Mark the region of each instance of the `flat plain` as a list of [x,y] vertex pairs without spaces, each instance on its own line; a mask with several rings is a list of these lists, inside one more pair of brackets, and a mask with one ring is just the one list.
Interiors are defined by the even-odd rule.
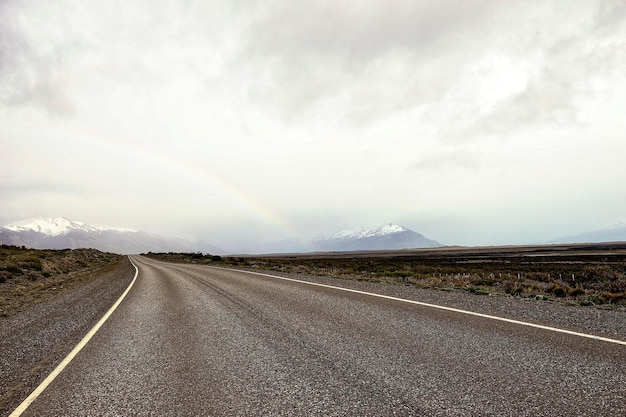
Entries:
[[324,253],[280,254],[260,256],[236,256],[222,257],[196,253],[148,253],[149,257],[176,262],[219,265],[303,275],[328,277],[346,280],[389,284],[497,296],[506,296],[614,309],[622,311],[626,308],[626,242],[611,243],[483,247],[448,247],[429,249],[411,249],[396,251],[328,252]]

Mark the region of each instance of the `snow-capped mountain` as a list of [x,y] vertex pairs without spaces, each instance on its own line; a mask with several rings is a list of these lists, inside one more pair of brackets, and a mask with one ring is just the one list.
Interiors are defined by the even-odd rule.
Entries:
[[355,229],[341,231],[333,235],[315,238],[308,243],[312,250],[325,251],[379,250],[394,249],[425,248],[443,246],[442,244],[434,240],[429,239],[420,234],[401,226],[392,224],[387,224],[373,227],[366,227]]
[[128,228],[114,226],[92,225],[60,217],[58,218],[36,218],[15,222],[0,228],[0,243],[27,247],[37,249],[61,249],[92,248],[104,251],[124,254],[131,253],[180,251],[193,252],[197,251],[215,254],[224,254],[222,250],[202,241],[190,239],[168,238],[154,235]]
[[622,221],[617,221],[607,225],[598,229],[576,235],[564,237],[556,240],[550,243],[583,243],[606,242],[611,242],[626,241],[626,222]]
[[328,239],[361,239],[369,237],[383,236],[410,231],[402,226],[391,224],[385,224],[380,226],[370,227],[364,227],[356,229],[346,229],[326,238]]
[[90,225],[82,222],[74,221],[61,217],[57,218],[36,218],[15,222],[5,226],[6,229],[16,232],[23,232],[34,231],[49,236],[57,236],[66,234],[73,231],[94,232],[101,232],[110,231],[132,233],[138,232],[134,229],[111,226],[97,225]]

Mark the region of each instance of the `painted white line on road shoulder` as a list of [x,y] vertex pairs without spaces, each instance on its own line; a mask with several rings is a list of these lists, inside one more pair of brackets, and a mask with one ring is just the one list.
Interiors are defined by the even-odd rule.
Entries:
[[614,339],[563,329],[527,322],[511,319],[480,313],[449,307],[385,295],[329,285],[316,283],[278,276],[269,274],[230,268],[212,267],[212,268],[228,270],[258,275],[315,286],[323,287],[375,297],[408,303],[452,312],[474,316],[525,326],[561,333],[588,338],[606,342],[618,344],[626,346],[626,341]]
[[135,269],[136,271],[133,280],[124,292],[115,303],[99,321],[83,338],[76,346],[34,391],[8,416],[10,417],[17,417],[21,415],[38,396],[42,393],[74,358],[89,341],[106,321],[119,305],[133,286],[138,276],[138,269],[130,257],[127,257]]

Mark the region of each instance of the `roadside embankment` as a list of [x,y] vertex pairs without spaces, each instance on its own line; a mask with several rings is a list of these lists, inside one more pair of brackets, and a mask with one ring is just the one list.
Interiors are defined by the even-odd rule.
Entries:
[[[22,271],[13,282],[0,283],[2,290],[2,309],[5,313],[0,322],[0,416],[8,415],[45,378],[107,311],[128,286],[134,277],[135,269],[126,257],[89,250],[68,251],[64,254],[59,251],[34,251],[20,253],[28,258],[40,259],[42,268],[28,269],[19,256],[13,253],[10,262]],[[42,273],[59,267],[60,271],[45,278]]]

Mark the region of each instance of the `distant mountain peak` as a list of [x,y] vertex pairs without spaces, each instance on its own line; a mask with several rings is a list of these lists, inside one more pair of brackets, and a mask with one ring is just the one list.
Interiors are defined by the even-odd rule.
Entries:
[[429,239],[418,233],[399,225],[390,223],[376,226],[344,230],[329,236],[323,236],[316,238],[309,242],[311,250],[334,251],[371,250],[387,250],[398,249],[421,248],[443,246],[439,242]]
[[601,230],[611,231],[614,230],[619,230],[626,229],[626,221],[622,220],[617,220],[617,221],[610,223],[601,228]]
[[130,233],[137,233],[135,229],[126,228],[114,226],[98,225],[90,225],[83,222],[70,220],[64,217],[50,218],[38,217],[15,222],[5,226],[3,228],[16,232],[24,232],[31,231],[43,234],[51,237],[63,235],[74,231],[91,232],[101,232],[108,231]]
[[355,229],[347,229],[339,232],[329,237],[335,239],[350,238],[354,238],[358,239],[370,237],[391,235],[391,234],[409,231],[408,228],[390,223],[386,224],[369,227],[363,227]]
[[626,240],[626,223],[622,220],[618,220],[602,227],[582,233],[574,235],[562,237],[552,241],[549,243],[578,243],[601,242],[618,242],[616,241],[625,242]]

